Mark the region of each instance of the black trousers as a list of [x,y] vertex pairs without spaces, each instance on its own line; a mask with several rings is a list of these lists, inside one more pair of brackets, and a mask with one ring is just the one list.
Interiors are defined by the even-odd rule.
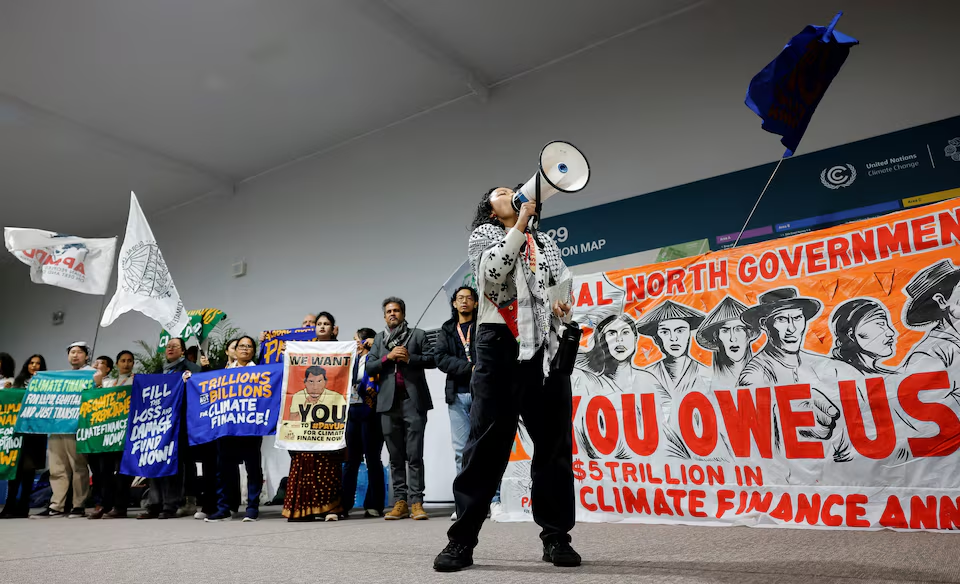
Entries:
[[133,478],[118,474],[122,452],[112,452],[104,453],[89,454],[87,458],[91,473],[95,496],[98,500],[99,505],[108,512],[114,509],[123,512],[127,511],[130,485]]
[[228,436],[216,439],[218,467],[216,483],[217,487],[217,508],[219,512],[238,511],[237,507],[232,507],[232,501],[240,501],[240,484],[239,465],[244,464],[247,476],[247,488],[248,494],[247,509],[259,509],[259,500],[263,485],[263,475],[261,457],[262,436]]
[[[217,477],[218,467],[217,444],[215,440],[207,443],[190,446],[191,459],[194,463],[199,462],[201,467],[202,476],[198,478],[198,486],[197,503],[203,512],[209,515],[215,513],[218,507],[217,502]],[[239,486],[235,500],[230,501],[231,509],[236,510],[239,504]]]
[[36,471],[32,464],[25,464],[22,460],[16,471],[16,478],[7,482],[7,493],[5,505],[1,513],[5,516],[28,516],[30,508],[30,499],[32,492]]
[[542,366],[543,352],[539,352],[529,361],[517,362],[519,344],[505,325],[481,324],[477,330],[477,360],[471,383],[472,398],[470,435],[464,451],[463,467],[452,485],[459,518],[448,531],[450,541],[472,547],[478,543],[478,535],[507,464],[518,427],[518,416],[522,416],[534,445],[532,464],[532,509],[534,520],[542,528],[541,539],[545,542],[570,542],[569,532],[575,524],[575,498],[572,465],[572,397],[569,377],[543,377]]
[[385,490],[383,466],[381,462],[381,454],[384,443],[380,415],[361,404],[350,405],[346,431],[347,456],[343,474],[343,496],[342,503],[345,513],[354,507],[357,487],[357,478],[361,462],[366,461],[367,469],[368,485],[363,504],[364,509],[383,510],[385,501]]

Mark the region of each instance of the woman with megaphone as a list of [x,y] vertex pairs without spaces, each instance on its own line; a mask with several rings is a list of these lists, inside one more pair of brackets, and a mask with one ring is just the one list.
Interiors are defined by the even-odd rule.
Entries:
[[477,320],[476,361],[471,383],[473,398],[470,435],[464,453],[464,465],[453,486],[458,518],[448,532],[449,545],[435,558],[434,569],[440,571],[458,571],[473,564],[473,552],[482,525],[507,464],[518,426],[518,419],[521,415],[534,445],[532,500],[534,520],[542,527],[543,559],[557,566],[580,566],[581,558],[571,546],[569,532],[575,524],[574,479],[572,469],[572,402],[569,372],[554,362],[560,343],[558,335],[564,320],[569,320],[572,278],[553,239],[533,235],[528,228],[537,211],[535,202],[525,202],[513,208],[514,190],[504,187],[488,190],[477,209],[467,250],[480,297]]

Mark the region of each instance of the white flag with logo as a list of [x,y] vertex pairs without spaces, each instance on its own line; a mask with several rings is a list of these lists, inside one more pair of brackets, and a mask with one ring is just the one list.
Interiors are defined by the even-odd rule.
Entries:
[[142,212],[135,194],[131,192],[130,210],[124,240],[120,250],[118,262],[118,281],[116,293],[106,308],[101,321],[101,327],[109,326],[122,314],[131,310],[136,310],[158,322],[175,337],[180,336],[189,323],[189,318],[152,232]]
[[116,251],[116,238],[87,239],[36,229],[6,227],[4,231],[6,247],[17,259],[31,267],[31,280],[36,283],[42,283],[65,288],[87,294],[102,295],[106,293]]

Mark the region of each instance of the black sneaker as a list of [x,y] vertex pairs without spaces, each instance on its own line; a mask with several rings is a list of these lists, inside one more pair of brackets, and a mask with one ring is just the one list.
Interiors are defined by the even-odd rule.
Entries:
[[453,572],[462,570],[473,565],[473,548],[459,544],[450,541],[440,554],[435,559],[433,569],[440,572]]
[[544,544],[543,561],[550,562],[559,567],[577,567],[581,565],[581,557],[571,546],[569,542],[552,542]]
[[84,508],[78,508],[73,508],[67,517],[68,518],[81,518],[85,517],[85,512]]
[[41,512],[30,516],[32,518],[42,518],[40,519],[50,518],[65,517],[65,513],[61,511],[58,511],[48,507],[48,508]]

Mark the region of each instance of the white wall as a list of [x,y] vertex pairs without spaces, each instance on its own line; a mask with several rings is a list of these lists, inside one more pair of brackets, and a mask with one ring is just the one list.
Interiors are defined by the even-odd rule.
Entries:
[[[776,137],[760,130],[760,121],[742,103],[748,82],[806,22],[826,23],[838,8],[847,11],[839,28],[861,40],[822,103],[800,148],[803,153],[960,114],[960,76],[956,75],[955,25],[960,21],[960,2],[843,1],[766,2],[716,1],[661,25],[646,29],[495,88],[488,104],[468,99],[245,183],[234,196],[208,198],[164,215],[149,218],[187,308],[217,307],[248,332],[297,324],[305,311],[328,310],[338,316],[343,337],[361,326],[381,326],[380,300],[391,293],[407,299],[410,320],[415,319],[444,280],[465,257],[466,227],[478,198],[489,186],[517,184],[532,173],[540,146],[551,139],[568,139],[588,153],[594,175],[585,197],[552,200],[547,212],[555,214],[721,174],[774,160],[783,152]],[[92,339],[101,299],[29,283],[24,266],[7,264],[0,271],[0,349],[13,353],[19,364],[30,352],[43,352],[55,366],[65,366],[64,346],[78,338]],[[156,340],[159,326],[131,314],[101,332],[96,352],[114,354],[138,338]],[[441,301],[424,320],[425,327],[437,327],[449,313]],[[248,275],[236,280],[230,276],[230,265],[242,257],[248,262]],[[67,323],[56,328],[49,323],[53,310],[65,310]],[[151,185],[131,185],[145,192]]]

